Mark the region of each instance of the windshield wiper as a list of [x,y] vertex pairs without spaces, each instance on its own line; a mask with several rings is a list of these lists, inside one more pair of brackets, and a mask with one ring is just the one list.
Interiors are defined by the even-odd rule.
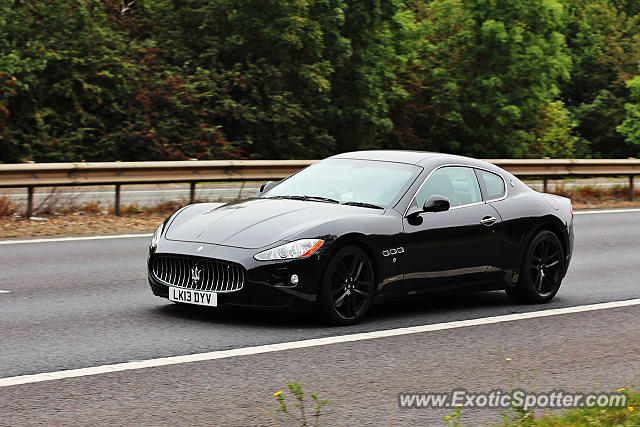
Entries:
[[315,201],[331,203],[354,206],[369,208],[378,209],[385,209],[384,207],[377,205],[364,202],[354,201],[342,202],[342,203],[337,200],[329,198],[319,196],[301,195],[278,195],[280,196],[266,197],[272,199],[287,199],[294,200],[311,201]]
[[339,201],[334,199],[318,196],[313,196],[305,195],[301,196],[297,195],[284,195],[280,196],[267,197],[269,198],[278,199],[289,199],[293,200],[312,201],[317,201],[331,203],[339,203]]
[[278,195],[280,196],[265,197],[263,198],[272,199],[286,199],[301,200],[305,200],[303,196],[284,195]]
[[326,202],[331,203],[339,203],[339,201],[334,199],[318,196],[304,196],[305,198],[305,200],[318,201]]
[[354,201],[350,201],[348,202],[344,202],[340,204],[345,205],[346,205],[362,207],[378,209],[384,209],[386,208],[377,205],[364,202]]

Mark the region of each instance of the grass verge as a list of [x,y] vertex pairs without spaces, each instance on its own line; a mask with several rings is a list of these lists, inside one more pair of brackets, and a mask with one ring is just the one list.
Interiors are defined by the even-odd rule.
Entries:
[[37,216],[29,218],[20,217],[15,206],[5,197],[0,196],[0,238],[12,238],[93,235],[153,232],[158,225],[168,216],[185,204],[177,202],[164,202],[152,208],[144,208],[134,205],[121,206],[121,216],[115,216],[112,209],[93,202],[83,206],[69,207],[57,210],[46,210],[38,212]]
[[[571,409],[563,412],[555,413],[548,413],[538,416],[531,412],[520,412],[522,416],[514,420],[504,420],[502,424],[497,424],[493,427],[577,427],[588,426],[633,427],[640,426],[640,393],[622,389],[628,397],[628,401],[627,406],[620,408],[602,408],[600,407]],[[450,425],[461,426],[465,424],[454,424],[450,423]]]

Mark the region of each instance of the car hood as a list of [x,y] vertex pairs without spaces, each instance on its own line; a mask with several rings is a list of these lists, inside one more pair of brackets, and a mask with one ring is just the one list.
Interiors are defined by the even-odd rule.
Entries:
[[209,204],[198,204],[190,206],[177,214],[170,224],[165,236],[169,240],[216,244],[244,248],[262,248],[320,224],[353,215],[380,215],[385,211],[381,210],[319,202],[282,199],[263,199],[257,198],[215,207]]

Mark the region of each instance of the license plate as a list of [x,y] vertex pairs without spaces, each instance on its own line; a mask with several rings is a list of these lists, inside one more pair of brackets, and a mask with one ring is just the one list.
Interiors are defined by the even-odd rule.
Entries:
[[217,293],[178,288],[174,287],[169,287],[169,300],[171,301],[191,304],[216,307],[217,305]]

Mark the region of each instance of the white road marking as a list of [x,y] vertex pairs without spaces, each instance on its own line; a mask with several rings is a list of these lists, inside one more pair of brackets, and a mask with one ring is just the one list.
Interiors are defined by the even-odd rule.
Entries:
[[9,293],[11,293],[11,291],[5,290],[0,290],[0,294]]
[[71,237],[47,238],[37,239],[15,240],[10,240],[0,241],[0,245],[7,245],[20,244],[35,243],[58,242],[74,241],[93,240],[118,239],[129,238],[148,238],[152,236],[152,233],[144,234],[133,234],[113,235],[93,236]]
[[630,208],[626,209],[621,209],[599,210],[592,210],[578,211],[574,211],[575,216],[576,215],[595,214],[602,214],[619,213],[640,212],[640,208]]
[[601,303],[531,312],[496,316],[465,320],[384,330],[289,342],[186,355],[165,357],[140,361],[135,361],[77,369],[0,378],[0,387],[4,387],[55,380],[150,368],[164,366],[261,354],[359,341],[393,337],[414,334],[483,325],[587,312],[640,305],[640,298],[629,300]]

